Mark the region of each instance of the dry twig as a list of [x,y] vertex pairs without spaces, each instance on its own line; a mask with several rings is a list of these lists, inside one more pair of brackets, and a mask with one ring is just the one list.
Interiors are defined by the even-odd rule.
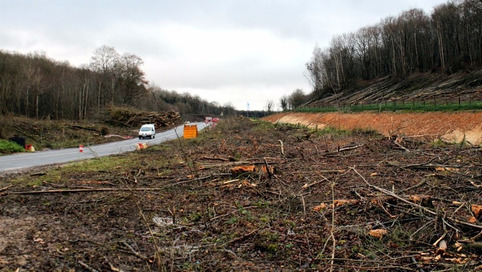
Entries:
[[334,191],[335,183],[334,181],[331,185],[332,197],[333,208],[332,209],[332,214],[331,223],[330,236],[332,240],[332,248],[331,261],[330,272],[332,272],[334,267],[335,252],[336,246],[336,240],[334,234],[335,222],[334,217],[335,219],[335,193]]
[[5,187],[0,189],[0,192],[6,191],[7,189],[13,186],[14,185],[10,185]]
[[149,258],[142,254],[138,252],[130,245],[127,242],[123,241],[122,240],[122,244],[126,246],[132,253],[133,254],[138,257],[144,260],[148,260]]
[[[385,194],[393,197],[401,201],[410,205],[418,208],[434,216],[435,216],[439,215],[437,213],[427,208],[420,205],[407,200],[401,197],[390,191],[385,189],[369,183],[364,176],[361,175],[354,167],[350,167],[350,169],[354,171],[357,175],[361,177],[364,182],[370,187],[375,189]],[[482,226],[462,221],[456,218],[447,218],[456,223],[475,228],[482,229]]]
[[99,271],[91,267],[85,263],[81,261],[78,261],[79,264],[88,270],[92,272],[97,272]]

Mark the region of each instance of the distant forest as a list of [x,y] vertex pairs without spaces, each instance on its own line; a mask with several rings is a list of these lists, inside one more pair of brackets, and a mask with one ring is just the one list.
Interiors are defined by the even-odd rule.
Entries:
[[187,94],[180,94],[174,91],[167,91],[155,86],[149,86],[144,74],[140,67],[143,63],[142,59],[133,54],[126,53],[120,54],[113,47],[103,46],[94,51],[90,64],[79,68],[73,67],[67,62],[58,62],[50,59],[43,54],[34,53],[26,55],[0,50],[0,115],[14,114],[41,119],[62,119],[83,120],[99,118],[111,106],[131,107],[149,111],[167,111],[172,110],[185,114],[201,114],[224,115],[235,114],[233,106],[221,106],[215,103],[204,101],[200,97]]
[[[396,17],[391,16],[384,19],[377,25],[361,28],[355,33],[343,34],[333,38],[329,48],[323,49],[315,47],[311,60],[307,63],[308,77],[313,87],[313,92],[305,99],[319,99],[340,91],[354,90],[364,87],[373,80],[385,77],[389,77],[400,80],[414,73],[453,73],[480,69],[482,65],[482,2],[478,0],[465,0],[450,2],[436,6],[430,15],[419,9],[413,9],[403,12]],[[298,89],[291,95],[299,98],[300,94]],[[302,98],[298,103],[291,106],[296,107],[304,103]],[[291,101],[292,96],[287,98]]]

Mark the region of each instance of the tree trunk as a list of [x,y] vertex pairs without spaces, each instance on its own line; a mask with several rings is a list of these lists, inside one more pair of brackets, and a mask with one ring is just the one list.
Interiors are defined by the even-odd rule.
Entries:
[[444,49],[443,38],[442,27],[440,24],[440,22],[437,22],[437,35],[438,39],[439,55],[441,63],[441,69],[444,70],[445,70],[445,58]]

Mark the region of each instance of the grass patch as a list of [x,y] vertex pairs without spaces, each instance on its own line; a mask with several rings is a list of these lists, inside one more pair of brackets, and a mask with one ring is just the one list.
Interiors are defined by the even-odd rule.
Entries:
[[11,141],[4,140],[0,140],[0,154],[7,154],[19,152],[23,152],[24,150],[24,148],[16,143]]
[[76,163],[69,164],[61,168],[63,171],[71,173],[80,172],[78,173],[92,172],[96,172],[108,169],[127,169],[138,164],[138,162],[134,159],[129,156],[121,156],[117,157],[104,157],[98,158]]
[[348,130],[341,129],[332,127],[326,127],[322,129],[315,129],[316,134],[317,134],[321,136],[325,135],[340,136],[346,136],[351,135],[352,132]]
[[267,121],[263,121],[259,119],[255,119],[253,122],[256,126],[254,127],[254,131],[265,132],[270,130],[274,128],[275,128],[275,124],[272,123]]
[[130,156],[121,156],[117,157],[105,157],[66,164],[60,167],[49,170],[43,175],[33,176],[22,176],[12,182],[23,184],[30,186],[38,186],[44,184],[48,184],[64,182],[68,181],[68,176],[83,175],[90,173],[96,173],[108,170],[111,171],[114,169],[119,172],[134,167],[138,162]]
[[323,128],[309,128],[303,125],[299,124],[292,124],[285,123],[281,124],[275,124],[271,126],[275,128],[282,131],[298,131],[302,133],[297,136],[301,137],[306,136],[307,133],[313,134],[317,136],[324,136],[343,137],[353,135],[358,135],[370,137],[375,137],[382,136],[378,131],[371,129],[356,128],[352,130],[347,130],[330,126],[327,126]]

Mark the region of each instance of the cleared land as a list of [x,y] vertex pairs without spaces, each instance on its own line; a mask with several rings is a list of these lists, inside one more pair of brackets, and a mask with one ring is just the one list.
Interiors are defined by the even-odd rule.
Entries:
[[473,112],[453,112],[401,113],[391,113],[387,112],[379,113],[368,112],[358,113],[281,113],[272,115],[264,118],[264,120],[277,123],[299,124],[313,128],[323,129],[328,127],[332,128],[350,130],[356,129],[375,130],[386,136],[406,136],[414,138],[422,138],[428,140],[440,140],[453,143],[459,143],[464,141],[474,145],[478,145],[482,144],[482,111],[475,111]]
[[175,141],[133,153],[7,177],[0,181],[0,271],[203,271],[292,271],[296,270],[319,271],[433,271],[470,271],[481,269],[482,218],[481,207],[482,153],[479,146],[426,142],[418,138],[388,137],[369,131],[312,130],[284,124],[276,125],[239,118],[221,122],[217,128],[205,131],[196,139]]

